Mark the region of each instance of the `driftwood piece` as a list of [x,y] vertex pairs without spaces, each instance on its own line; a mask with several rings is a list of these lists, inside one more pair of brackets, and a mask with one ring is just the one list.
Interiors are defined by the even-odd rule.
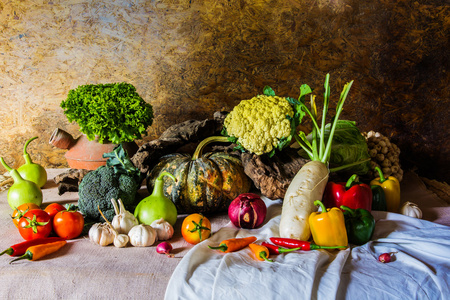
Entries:
[[54,181],[58,186],[58,194],[61,195],[65,193],[66,192],[78,192],[78,187],[83,178],[90,170],[80,169],[69,169],[69,170],[58,175],[54,177]]
[[283,199],[289,185],[293,178],[303,165],[309,161],[309,160],[301,158],[294,149],[286,148],[282,152],[277,154],[270,158],[266,155],[260,155],[262,156],[246,153],[242,153],[241,158],[245,172],[250,178],[263,195],[270,199]]
[[265,155],[259,155],[243,152],[233,151],[232,146],[227,147],[217,146],[212,149],[215,151],[232,152],[239,156],[243,165],[245,174],[253,181],[255,187],[259,190],[261,194],[268,198],[273,200],[278,199],[283,199],[289,185],[293,178],[304,164],[310,160],[302,158],[298,155],[297,150],[290,148],[285,148],[282,152],[278,152],[272,157]]
[[214,115],[214,119],[198,120],[190,120],[177,124],[171,126],[166,130],[162,134],[159,138],[151,141],[141,146],[136,153],[131,159],[134,165],[143,173],[148,173],[163,155],[173,153],[187,144],[200,141],[207,137],[219,134],[222,128],[223,120],[226,113],[216,112]]

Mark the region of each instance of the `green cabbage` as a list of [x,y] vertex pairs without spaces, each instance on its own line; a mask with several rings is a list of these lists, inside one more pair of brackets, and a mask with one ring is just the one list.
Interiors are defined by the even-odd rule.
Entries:
[[[331,145],[330,165],[330,169],[339,169],[344,166],[354,164],[356,164],[342,169],[344,171],[353,174],[363,175],[367,174],[370,169],[370,157],[368,151],[368,147],[365,139],[358,128],[356,127],[355,122],[346,120],[338,120],[336,124],[336,128],[334,133],[332,147]],[[331,127],[330,123],[325,126],[324,134],[325,136],[325,141],[328,141],[329,135]],[[302,157],[307,157],[306,153],[302,148],[298,152]],[[312,140],[312,136],[310,133],[306,138],[310,141]]]
[[[343,169],[347,172],[350,172],[354,174],[363,175],[367,174],[370,169],[370,158],[366,140],[358,128],[353,121],[343,120],[338,120],[334,135],[331,149],[330,168],[338,167],[347,165],[362,161],[365,162]],[[329,135],[331,124],[327,124],[325,127],[325,139],[327,140]]]

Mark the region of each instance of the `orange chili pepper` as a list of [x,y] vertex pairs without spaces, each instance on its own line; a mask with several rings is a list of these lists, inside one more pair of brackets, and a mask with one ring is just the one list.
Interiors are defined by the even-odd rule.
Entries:
[[274,261],[268,258],[269,254],[269,249],[265,246],[252,243],[248,245],[252,251],[255,255],[256,259],[263,261],[273,262]]
[[252,243],[256,241],[258,239],[254,236],[249,236],[251,237],[239,238],[235,238],[224,240],[222,241],[218,247],[214,247],[208,246],[210,249],[214,249],[219,250],[225,253],[227,253],[240,250]]
[[27,259],[33,261],[37,260],[47,255],[55,252],[67,244],[67,240],[61,240],[63,241],[58,241],[50,243],[37,245],[29,247],[25,253],[25,254],[16,259],[13,260],[9,263],[11,263],[15,261],[23,259]]

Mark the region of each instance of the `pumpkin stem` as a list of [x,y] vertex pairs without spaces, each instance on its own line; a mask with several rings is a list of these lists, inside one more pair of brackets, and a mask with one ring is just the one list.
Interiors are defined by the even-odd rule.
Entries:
[[192,157],[192,160],[195,160],[201,157],[203,148],[208,144],[214,142],[230,142],[228,137],[224,136],[212,136],[207,138],[206,138],[199,143]]

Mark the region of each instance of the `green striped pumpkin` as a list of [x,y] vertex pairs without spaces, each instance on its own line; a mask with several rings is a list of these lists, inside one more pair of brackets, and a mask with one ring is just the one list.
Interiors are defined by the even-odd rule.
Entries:
[[179,153],[163,156],[158,163],[150,172],[147,178],[147,187],[149,191],[153,190],[154,182],[162,172],[168,172],[174,175],[177,179],[176,183],[169,179],[165,178],[163,190],[166,197],[172,200],[177,208],[178,213],[210,213],[226,211],[229,205],[237,196],[250,190],[251,182],[249,178],[245,173],[240,159],[236,156],[222,152],[212,152],[202,155],[202,150],[208,143],[215,142],[224,142],[228,141],[226,137],[209,137],[201,142],[192,156]]

